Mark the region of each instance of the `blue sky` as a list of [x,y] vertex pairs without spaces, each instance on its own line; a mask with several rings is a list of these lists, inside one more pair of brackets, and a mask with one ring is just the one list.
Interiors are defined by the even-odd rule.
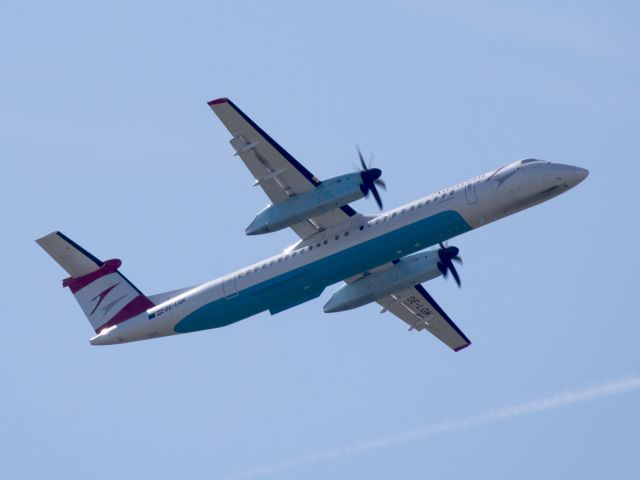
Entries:
[[[5,478],[263,478],[439,478],[640,477],[640,392],[633,385],[640,372],[637,340],[640,330],[634,295],[640,280],[638,176],[640,81],[640,9],[636,2],[277,2],[5,2],[0,5],[2,104],[0,111],[0,203],[6,223],[2,242],[3,346],[0,350],[0,477]],[[296,240],[290,232],[247,238],[242,231],[267,201],[228,144],[229,136],[205,101],[227,95],[320,179],[353,171],[356,143],[374,155],[389,188],[383,199],[389,208],[512,161],[532,157],[583,166],[592,172],[584,184],[552,201],[453,240],[464,259],[462,290],[438,278],[426,286],[474,343],[456,355],[425,334],[408,333],[403,323],[372,306],[329,316],[321,311],[333,288],[317,300],[273,317],[265,313],[223,329],[115,347],[90,347],[91,329],[70,294],[60,287],[64,273],[32,240],[57,228],[103,259],[121,257],[125,274],[148,294],[208,280],[277,252]],[[502,411],[564,393],[583,392],[579,401],[414,437],[368,449],[349,451],[348,446]],[[353,207],[364,212],[376,211],[372,201],[359,201]],[[621,392],[610,387],[621,379],[632,379]],[[585,396],[584,389],[596,387],[605,394]]]

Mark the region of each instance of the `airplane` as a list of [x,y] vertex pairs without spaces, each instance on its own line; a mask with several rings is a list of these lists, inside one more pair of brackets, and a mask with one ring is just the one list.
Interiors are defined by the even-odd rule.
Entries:
[[299,241],[276,255],[202,284],[149,296],[144,294],[120,272],[121,261],[117,259],[102,261],[60,232],[55,231],[35,241],[70,275],[62,281],[72,292],[96,333],[90,340],[91,345],[110,345],[223,327],[265,311],[273,315],[316,298],[330,285],[343,282],[322,309],[327,313],[345,311],[375,302],[408,325],[409,330],[429,332],[455,352],[466,348],[471,342],[422,285],[425,281],[450,274],[459,287],[461,282],[453,262],[460,263],[459,248],[444,243],[452,238],[555,197],[575,186],[588,176],[587,169],[529,158],[511,163],[377,215],[367,215],[356,212],[349,204],[364,197],[372,196],[382,211],[382,201],[377,187],[385,188],[381,170],[367,166],[358,148],[361,170],[321,181],[274,140],[228,98],[220,98],[207,103],[232,135],[231,145],[256,180],[253,185],[262,188],[272,203],[257,214],[244,233],[258,235],[290,228],[300,237]]

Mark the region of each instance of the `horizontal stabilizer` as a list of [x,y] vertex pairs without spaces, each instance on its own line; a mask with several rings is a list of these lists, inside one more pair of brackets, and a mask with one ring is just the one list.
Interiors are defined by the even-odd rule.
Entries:
[[36,242],[72,277],[80,277],[98,270],[104,263],[93,255],[60,232],[56,231],[36,240]]

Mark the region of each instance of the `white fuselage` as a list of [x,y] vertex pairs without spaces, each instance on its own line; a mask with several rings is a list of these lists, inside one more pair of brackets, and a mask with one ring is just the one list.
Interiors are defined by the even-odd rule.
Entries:
[[576,167],[526,159],[473,178],[376,216],[356,215],[338,228],[325,230],[272,257],[180,293],[133,318],[103,331],[90,341],[96,345],[120,343],[224,326],[265,310],[276,313],[319,296],[327,286],[413,253],[554,197],[576,185],[588,175],[586,170]]

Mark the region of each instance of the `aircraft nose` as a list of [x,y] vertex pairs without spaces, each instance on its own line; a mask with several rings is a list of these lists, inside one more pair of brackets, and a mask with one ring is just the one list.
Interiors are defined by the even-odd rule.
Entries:
[[573,175],[574,181],[574,185],[576,185],[581,182],[588,176],[589,172],[587,169],[582,168],[578,167],[574,167]]
[[579,182],[583,180],[588,176],[589,172],[587,169],[581,168],[580,169],[578,166],[576,176],[577,174],[578,180]]
[[565,187],[572,188],[579,184],[581,182],[588,176],[589,172],[587,169],[582,168],[570,165],[559,165],[560,169],[558,171],[558,175],[560,175],[555,178],[563,183],[564,183]]

